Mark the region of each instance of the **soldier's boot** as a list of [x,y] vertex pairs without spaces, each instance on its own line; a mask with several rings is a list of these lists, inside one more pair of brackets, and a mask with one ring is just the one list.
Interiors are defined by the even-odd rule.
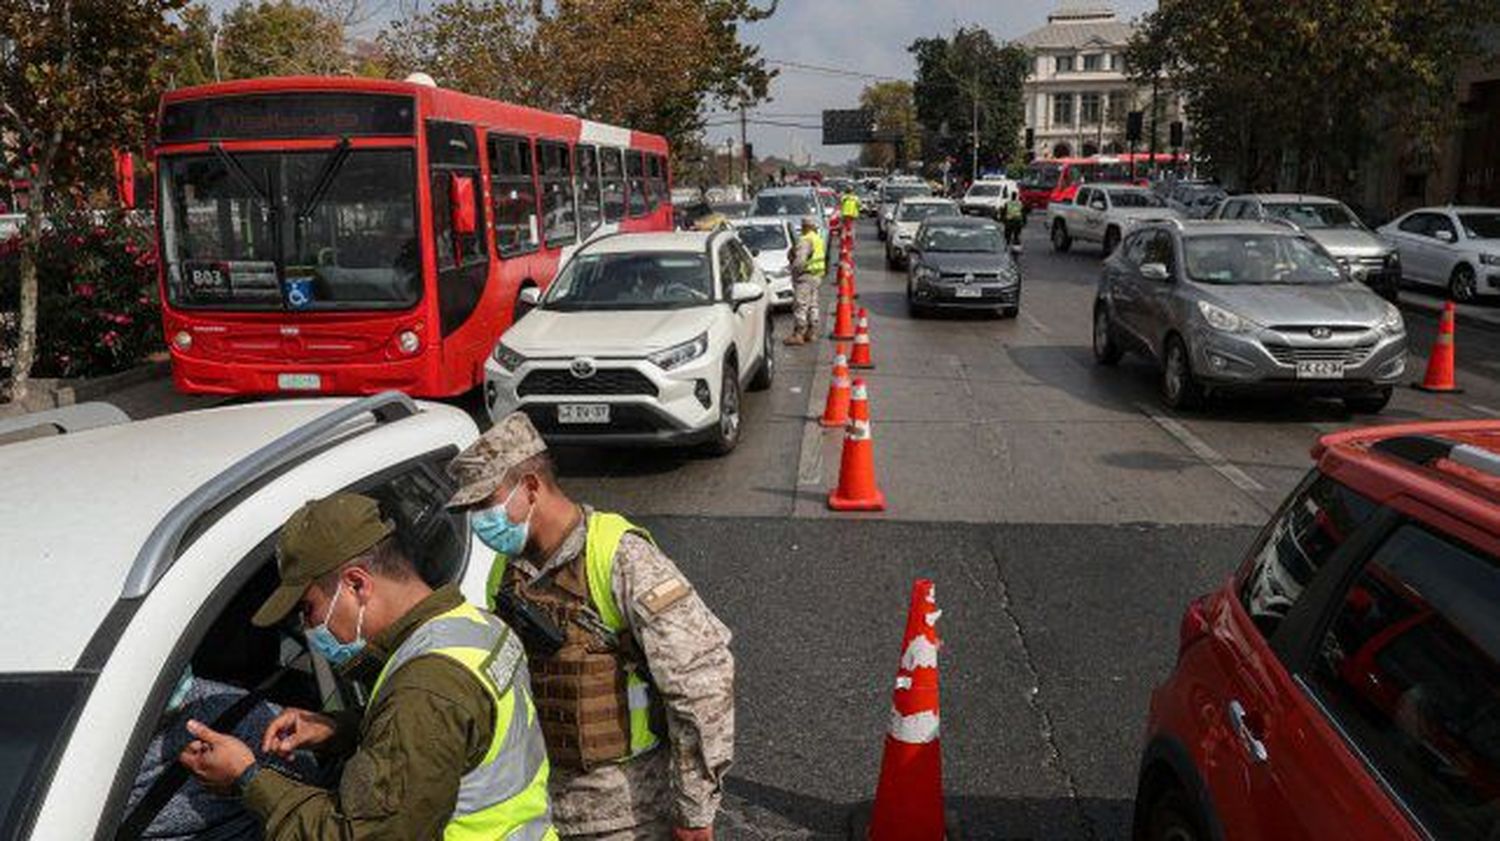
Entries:
[[808,339],[802,331],[795,330],[782,342],[786,346],[800,346],[808,343]]

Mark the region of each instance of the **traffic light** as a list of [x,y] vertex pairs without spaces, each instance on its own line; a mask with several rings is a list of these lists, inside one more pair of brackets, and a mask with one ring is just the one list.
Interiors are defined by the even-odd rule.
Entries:
[[751,161],[755,160],[752,143],[748,142],[744,144],[744,157],[747,161]]
[[1025,136],[1024,147],[1029,156],[1032,152],[1035,145],[1035,129],[1031,127],[1025,128]]
[[1127,116],[1126,135],[1127,142],[1132,143],[1136,143],[1140,141],[1142,135],[1143,123],[1143,111],[1130,111]]
[[1172,121],[1169,125],[1169,145],[1175,149],[1180,149],[1184,144],[1184,125],[1182,121]]

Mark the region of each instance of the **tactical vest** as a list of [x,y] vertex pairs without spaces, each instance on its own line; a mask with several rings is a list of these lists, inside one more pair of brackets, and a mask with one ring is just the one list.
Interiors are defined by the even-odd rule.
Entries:
[[811,253],[804,270],[805,274],[821,278],[826,272],[826,247],[821,236],[815,231],[808,231],[802,235],[802,239],[810,241]]
[[461,777],[455,809],[444,829],[444,841],[485,841],[503,838],[509,841],[557,841],[547,794],[549,764],[522,666],[522,645],[513,632],[496,617],[466,603],[424,622],[396,649],[383,668],[370,694],[372,708],[389,675],[418,656],[446,656],[476,677],[491,698],[496,715],[491,743],[481,763]]
[[1023,216],[1023,205],[1019,200],[1011,199],[1006,204],[1004,208],[1004,218],[1008,221],[1019,221]]
[[586,524],[586,547],[580,558],[533,583],[503,555],[497,555],[490,576],[489,593],[505,590],[545,612],[566,636],[561,648],[551,656],[528,648],[531,682],[549,758],[556,766],[585,771],[604,764],[627,760],[654,749],[665,730],[664,712],[651,685],[644,657],[615,601],[612,587],[614,559],[622,537],[629,532],[650,540],[650,534],[617,515],[595,512]]
[[860,203],[858,197],[851,193],[843,196],[841,200],[841,213],[844,218],[854,218],[858,216],[860,211]]

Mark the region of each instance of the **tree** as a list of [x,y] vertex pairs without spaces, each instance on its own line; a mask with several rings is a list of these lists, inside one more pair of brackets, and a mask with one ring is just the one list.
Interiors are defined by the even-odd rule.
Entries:
[[328,17],[314,7],[290,0],[241,0],[240,4],[225,15],[222,22],[219,60],[224,78],[297,75],[336,75],[350,71],[350,61],[345,49],[344,29],[341,21]]
[[[1001,166],[1020,161],[1020,136],[1025,123],[1022,88],[1029,66],[1028,52],[1016,45],[999,45],[988,31],[978,26],[959,28],[951,38],[934,37],[917,39],[908,48],[917,60],[916,80],[913,91],[918,118],[927,131],[936,133],[937,153],[969,163],[965,169],[975,169],[984,164]],[[977,119],[977,155],[975,148]]]
[[1244,0],[1174,0],[1144,18],[1128,50],[1128,61],[1138,83],[1160,82],[1184,95],[1199,152],[1206,154],[1239,188],[1254,189],[1281,187],[1347,196],[1353,189],[1361,162],[1390,129],[1399,127],[1408,139],[1407,159],[1414,164],[1433,158],[1438,141],[1456,121],[1455,78],[1465,60],[1480,55],[1482,40],[1474,35],[1486,25],[1500,23],[1500,5],[1490,0],[1307,0],[1297,3],[1261,3]]
[[219,30],[212,11],[205,3],[198,2],[184,8],[178,16],[178,22],[164,42],[158,73],[167,89],[204,84],[216,81],[220,77],[215,54],[215,43]]
[[902,137],[900,155],[895,142],[884,140],[862,146],[859,161],[864,166],[893,169],[903,165],[908,160],[920,160],[922,155],[921,140],[921,126],[917,119],[912,83],[903,81],[879,82],[866,87],[860,95],[860,107],[873,111],[878,133]]
[[531,0],[448,0],[435,6],[430,12],[395,22],[376,39],[393,76],[400,78],[415,71],[426,72],[444,86],[485,97],[530,104],[551,105],[530,69],[537,63],[530,52],[535,25],[531,17]]
[[69,188],[80,194],[89,185],[108,183],[112,164],[111,148],[136,149],[144,143],[157,94],[157,56],[171,32],[165,16],[182,7],[184,0],[8,0],[0,6],[0,135],[11,134],[16,140],[10,155],[27,172],[27,205],[19,258],[19,325],[10,370],[10,396],[14,401],[26,397],[31,368],[36,357],[36,326],[38,291],[37,263],[45,218],[60,209],[59,190]]

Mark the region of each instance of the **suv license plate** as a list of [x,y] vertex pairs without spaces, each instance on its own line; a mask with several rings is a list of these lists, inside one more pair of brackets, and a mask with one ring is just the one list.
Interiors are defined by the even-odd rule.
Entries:
[[607,424],[610,420],[610,404],[562,404],[557,407],[558,415],[558,422],[562,424]]
[[954,293],[956,298],[983,298],[983,288],[976,287],[956,287]]
[[278,375],[277,380],[279,389],[287,391],[321,391],[321,375],[313,373],[284,373]]
[[1344,363],[1331,361],[1308,361],[1298,363],[1296,376],[1300,379],[1342,379],[1344,375]]

